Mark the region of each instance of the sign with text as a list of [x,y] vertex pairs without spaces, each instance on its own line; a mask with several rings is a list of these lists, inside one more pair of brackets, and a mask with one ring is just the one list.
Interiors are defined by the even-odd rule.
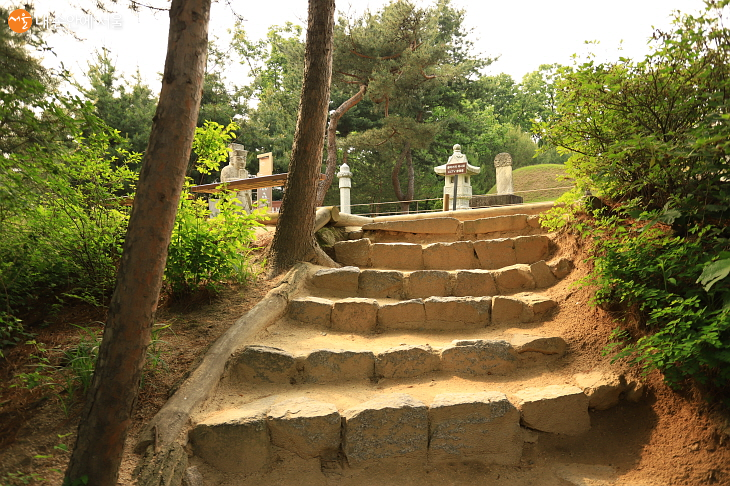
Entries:
[[446,165],[446,175],[452,175],[465,174],[467,171],[467,163],[466,162],[462,163],[454,163]]

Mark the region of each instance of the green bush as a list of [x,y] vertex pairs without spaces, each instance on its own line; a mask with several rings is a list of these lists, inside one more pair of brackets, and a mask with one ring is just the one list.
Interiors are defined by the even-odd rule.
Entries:
[[215,293],[219,291],[223,283],[232,281],[241,283],[246,281],[257,273],[251,261],[251,256],[255,227],[263,225],[258,221],[263,215],[265,210],[261,209],[246,215],[236,203],[235,194],[226,193],[218,201],[219,216],[210,219],[206,200],[182,198],[172,235],[165,272],[165,279],[173,299],[180,299],[202,289]]
[[730,289],[727,285],[703,286],[701,277],[715,259],[726,256],[728,241],[722,230],[708,226],[691,228],[688,236],[678,236],[665,228],[650,224],[640,227],[614,217],[596,220],[590,229],[594,239],[595,267],[588,281],[596,285],[595,304],[612,306],[616,304],[639,319],[639,332],[632,335],[625,329],[617,329],[614,333],[615,340],[607,350],[616,354],[614,359],[627,358],[646,372],[656,369],[662,371],[668,384],[677,388],[687,378],[721,387],[730,382]]
[[[0,313],[17,318],[32,312],[40,316],[66,301],[79,299],[95,305],[103,305],[113,289],[116,271],[128,218],[128,209],[116,203],[135,185],[136,176],[129,168],[129,164],[138,162],[140,155],[122,152],[123,159],[110,155],[110,144],[121,137],[97,120],[91,120],[91,124],[75,120],[73,134],[64,147],[46,153],[36,146],[32,154],[11,154],[2,160],[11,175],[0,183],[0,297]],[[1,319],[0,333],[8,333],[10,319]],[[83,128],[90,130],[91,134],[83,136]]]

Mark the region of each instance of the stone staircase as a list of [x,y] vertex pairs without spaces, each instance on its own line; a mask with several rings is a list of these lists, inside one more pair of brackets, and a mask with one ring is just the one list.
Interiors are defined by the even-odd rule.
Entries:
[[[571,260],[555,257],[557,248],[550,235],[542,234],[535,215],[514,214],[466,221],[449,218],[380,222],[349,229],[350,240],[335,243],[334,255],[343,268],[312,267],[303,291],[291,299],[285,315],[232,355],[214,396],[192,418],[189,440],[190,463],[199,470],[204,484],[395,484],[620,485],[608,464],[576,475],[571,464],[543,470],[530,467],[522,452],[544,434],[568,438],[586,433],[592,425],[589,410],[610,408],[623,399],[638,400],[642,388],[619,377],[588,375],[567,377],[563,371],[573,358],[572,346],[549,325],[561,309],[549,295],[551,288],[569,275],[573,267]],[[459,482],[448,470],[456,464],[498,472],[490,482]]]

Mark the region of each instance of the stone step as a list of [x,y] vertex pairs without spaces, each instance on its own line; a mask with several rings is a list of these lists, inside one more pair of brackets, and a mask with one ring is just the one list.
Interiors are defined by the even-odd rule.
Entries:
[[432,297],[389,302],[381,302],[373,298],[346,298],[334,301],[326,298],[308,296],[293,299],[289,304],[286,314],[289,318],[300,323],[338,331],[358,333],[372,333],[398,329],[407,330],[436,331],[448,331],[478,329],[493,325],[520,324],[544,321],[558,304],[551,299],[534,293],[522,293],[509,296],[479,297]]
[[501,234],[525,234],[542,232],[538,215],[516,214],[510,214],[462,221],[452,217],[437,217],[417,219],[389,220],[363,224],[362,229],[364,235],[377,242],[398,241],[455,241],[481,239],[488,239]]
[[354,266],[322,269],[313,274],[308,283],[313,291],[338,296],[357,296],[361,297],[406,299],[436,297],[494,296],[536,289],[548,288],[567,275],[572,268],[572,263],[566,259],[561,259],[549,265],[543,260],[530,264],[515,264],[495,270],[420,270],[404,272],[398,270],[362,269]]
[[567,345],[562,338],[519,334],[513,336],[511,341],[481,339],[455,340],[442,346],[418,345],[402,345],[388,348],[380,347],[375,343],[366,349],[314,349],[291,352],[273,346],[257,345],[246,346],[229,358],[223,380],[225,385],[234,387],[252,383],[299,384],[390,379],[408,379],[439,372],[468,376],[506,375],[520,368],[542,365],[549,361],[561,358],[566,354]]
[[493,270],[516,264],[530,264],[547,259],[551,252],[551,239],[545,235],[534,235],[488,240],[478,239],[471,241],[440,242],[423,245],[416,243],[373,243],[367,238],[338,242],[334,244],[335,260],[342,265],[364,268],[374,268],[408,270],[439,270],[478,269]]
[[589,400],[579,387],[566,384],[525,389],[510,396],[494,389],[468,393],[437,393],[426,401],[407,393],[380,393],[342,409],[328,399],[297,394],[284,394],[271,396],[203,417],[194,424],[188,435],[193,455],[222,472],[232,474],[249,474],[273,465],[277,448],[285,449],[303,458],[319,458],[323,464],[343,458],[352,469],[381,465],[387,460],[407,460],[409,464],[434,464],[453,461],[467,461],[490,465],[519,465],[525,440],[535,433],[528,429],[554,434],[579,435],[590,429]]

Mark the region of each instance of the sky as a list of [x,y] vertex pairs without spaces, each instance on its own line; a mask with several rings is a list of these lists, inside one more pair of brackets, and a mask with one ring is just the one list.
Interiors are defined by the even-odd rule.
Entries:
[[[705,6],[702,0],[556,0],[549,2],[545,0],[452,0],[452,6],[466,10],[466,26],[479,54],[500,58],[484,71],[488,74],[508,73],[518,82],[524,74],[538,69],[541,64],[572,64],[572,54],[585,55],[589,50],[602,60],[617,60],[619,56],[639,59],[649,52],[647,41],[655,27],[666,28],[671,24],[671,12],[678,10],[687,13],[697,13]],[[130,77],[139,69],[144,80],[154,91],[158,91],[165,58],[168,24],[167,12],[144,10],[138,14],[121,7],[115,17],[100,16],[101,23],[89,23],[76,5],[92,0],[35,0],[35,9],[31,12],[35,22],[61,22],[84,40],[80,41],[67,34],[57,34],[46,37],[54,52],[46,55],[45,64],[49,67],[66,66],[81,82],[96,49],[107,48],[119,71]],[[219,0],[212,7],[210,33],[220,46],[225,46],[237,14],[243,17],[247,35],[253,39],[263,38],[270,25],[282,25],[288,21],[306,26],[307,0],[269,0],[263,1]],[[361,0],[354,4],[346,0],[337,0],[337,11],[347,15],[357,15],[368,9],[376,11],[389,0]],[[246,71],[244,67],[235,64],[227,73],[229,80],[236,84],[245,84]],[[15,9],[28,1],[0,0],[0,5]],[[142,3],[165,7],[169,5],[168,0],[148,0]],[[430,1],[414,0],[421,6],[432,5]],[[598,45],[587,45],[585,41],[600,41]],[[119,0],[119,5],[125,5],[125,0]]]

